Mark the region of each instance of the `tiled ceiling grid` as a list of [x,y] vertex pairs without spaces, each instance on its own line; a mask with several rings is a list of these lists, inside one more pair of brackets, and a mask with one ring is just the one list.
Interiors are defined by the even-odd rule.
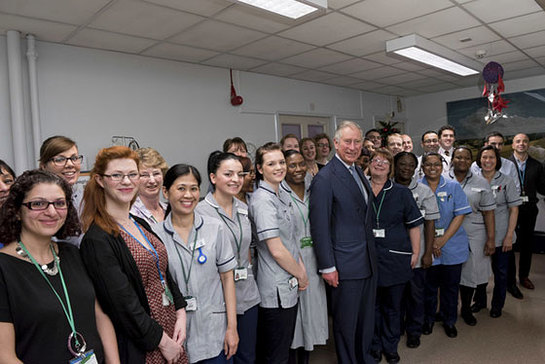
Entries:
[[297,21],[292,21],[225,0],[1,0],[0,5],[0,32],[12,29],[33,34],[40,40],[214,66],[268,74],[352,88],[391,95],[407,96],[477,85],[480,76],[459,77],[386,55],[385,41],[414,33],[475,59],[477,51],[486,51],[486,56],[480,60],[484,64],[492,60],[503,64],[506,80],[545,74],[545,11],[533,0],[328,0],[328,11]]

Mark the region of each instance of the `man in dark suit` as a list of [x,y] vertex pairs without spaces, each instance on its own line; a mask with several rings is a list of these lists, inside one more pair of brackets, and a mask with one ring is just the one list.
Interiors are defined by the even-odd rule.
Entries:
[[317,258],[319,270],[323,278],[331,287],[331,303],[333,314],[333,326],[338,362],[344,364],[375,362],[369,351],[373,335],[376,288],[376,257],[373,233],[373,215],[371,207],[373,194],[370,186],[359,167],[354,164],[360,154],[362,145],[362,131],[356,123],[346,120],[338,126],[334,139],[336,155],[314,178],[311,185],[310,208],[311,233]]
[[[517,244],[520,252],[519,263],[519,280],[521,285],[527,289],[535,289],[534,285],[529,278],[533,246],[533,237],[538,211],[537,203],[538,199],[536,193],[545,194],[545,175],[542,164],[528,155],[529,143],[529,137],[525,134],[518,134],[514,136],[512,146],[513,150],[513,154],[509,159],[515,164],[518,174],[520,185],[521,196],[523,203],[519,208],[519,210],[516,233],[517,235]],[[516,264],[514,254],[510,259],[508,275],[508,291],[516,298],[523,298],[522,294],[516,285]]]

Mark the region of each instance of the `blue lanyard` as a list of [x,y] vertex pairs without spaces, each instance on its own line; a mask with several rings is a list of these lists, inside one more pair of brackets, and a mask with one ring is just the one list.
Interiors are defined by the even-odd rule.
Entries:
[[525,176],[526,162],[524,162],[524,170],[523,168],[519,168],[518,164],[519,163],[515,161],[516,166],[519,178],[522,195],[525,195],[524,186]]
[[120,224],[119,225],[122,229],[142,246],[147,252],[151,254],[154,258],[160,279],[162,285],[165,287],[165,281],[160,269],[159,260],[159,256],[153,245],[151,243],[138,224],[131,217],[131,220],[140,232],[148,244],[150,248],[147,247],[143,244]]

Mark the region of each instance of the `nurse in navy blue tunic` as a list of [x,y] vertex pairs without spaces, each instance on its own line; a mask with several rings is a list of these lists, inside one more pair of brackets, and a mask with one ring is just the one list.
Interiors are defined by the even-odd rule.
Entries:
[[373,231],[377,250],[379,274],[375,310],[375,332],[372,345],[372,356],[378,361],[383,353],[388,362],[395,362],[399,361],[397,349],[401,333],[401,302],[405,285],[413,276],[412,269],[418,260],[420,247],[420,230],[419,225],[423,224],[424,220],[409,189],[388,179],[393,175],[393,156],[387,149],[380,149],[372,153],[370,166],[371,184],[375,198],[373,205],[376,217]]

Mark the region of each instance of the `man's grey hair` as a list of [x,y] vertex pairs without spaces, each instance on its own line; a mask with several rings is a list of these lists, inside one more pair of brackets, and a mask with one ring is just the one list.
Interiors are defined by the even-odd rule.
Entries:
[[339,142],[342,135],[342,130],[346,128],[349,128],[354,129],[359,131],[361,136],[363,137],[363,132],[360,126],[356,123],[352,121],[346,120],[340,123],[337,127],[335,132],[334,139],[338,142]]

